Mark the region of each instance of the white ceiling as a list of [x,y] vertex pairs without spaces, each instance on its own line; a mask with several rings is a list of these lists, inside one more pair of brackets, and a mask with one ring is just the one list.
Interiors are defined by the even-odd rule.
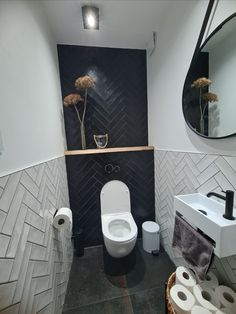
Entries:
[[[91,1],[71,0],[42,0],[46,13],[57,43],[64,44],[90,46],[111,47],[128,48],[143,49],[147,48],[148,43],[152,37],[152,32],[157,30],[157,25],[161,19],[166,16],[173,0],[95,0]],[[100,30],[84,30],[82,21],[81,8],[82,4],[93,4],[99,7],[100,13]]]

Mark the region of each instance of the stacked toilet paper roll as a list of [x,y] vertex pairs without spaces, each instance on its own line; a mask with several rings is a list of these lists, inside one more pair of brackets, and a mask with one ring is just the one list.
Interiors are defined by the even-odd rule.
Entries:
[[226,308],[222,308],[218,310],[217,309],[216,314],[235,314],[236,312],[236,311],[233,310],[235,309]]
[[70,228],[71,231],[72,225],[72,214],[71,209],[63,207],[65,208],[60,208],[57,212],[53,219],[53,226],[59,230],[63,230],[69,228]]
[[193,289],[193,294],[196,300],[196,304],[200,305],[201,306],[210,311],[215,312],[220,308],[220,303],[218,299],[217,298],[216,294],[213,289],[209,288],[209,287],[206,282],[203,282],[203,283],[195,285]]
[[196,284],[196,278],[193,272],[191,271],[187,268],[183,266],[181,266],[176,269],[176,284],[178,284],[182,285],[188,289],[191,293],[193,290],[193,288]]
[[191,314],[212,314],[212,312],[198,305],[194,305],[191,311]]
[[185,287],[179,284],[175,284],[170,290],[170,300],[175,310],[178,314],[190,314],[193,307],[195,303],[195,299],[192,293]]
[[204,282],[197,284],[195,276],[193,272],[184,266],[181,266],[176,269],[176,283],[170,290],[170,300],[177,314],[207,314],[211,313],[218,314],[236,314],[236,293],[230,288],[226,286],[220,285],[216,276],[213,272],[209,272],[206,276],[206,280]]
[[216,296],[218,299],[221,305],[221,307],[226,308],[233,310],[234,310],[234,313],[236,313],[236,293],[230,288],[226,286],[222,285],[216,287],[215,292]]
[[208,286],[208,287],[213,289],[214,290],[219,284],[218,280],[216,276],[213,272],[209,271],[211,272],[208,272],[206,276],[206,281],[205,279],[204,284]]

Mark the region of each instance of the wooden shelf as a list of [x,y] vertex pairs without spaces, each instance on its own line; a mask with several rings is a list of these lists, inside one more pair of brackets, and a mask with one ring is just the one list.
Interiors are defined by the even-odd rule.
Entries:
[[77,150],[69,150],[65,151],[65,155],[79,155],[96,154],[113,153],[126,152],[139,151],[143,151],[154,150],[154,147],[152,146],[136,146],[134,147],[119,147],[113,148],[95,149]]

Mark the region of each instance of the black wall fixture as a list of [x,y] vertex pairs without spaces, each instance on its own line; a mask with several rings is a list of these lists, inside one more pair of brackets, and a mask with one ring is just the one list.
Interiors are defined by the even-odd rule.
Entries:
[[[108,147],[143,146],[148,145],[147,110],[147,93],[146,70],[146,50],[102,48],[64,45],[58,45],[58,53],[62,94],[63,98],[67,95],[76,91],[74,85],[76,78],[87,74],[92,76],[96,81],[95,87],[89,90],[88,105],[85,120],[86,138],[87,148],[96,148],[93,138],[93,134],[103,134],[108,133],[109,136]],[[80,127],[74,109],[75,108],[64,108],[65,125],[68,150],[78,149],[81,147],[80,132]]]
[[73,214],[74,233],[78,232],[79,229],[83,228],[83,235],[85,247],[102,244],[103,240],[101,225],[100,193],[104,184],[111,180],[120,180],[127,184],[130,191],[131,199],[131,210],[139,231],[139,238],[141,235],[141,227],[143,222],[147,220],[154,220],[155,216],[154,183],[154,166],[153,151],[142,151],[138,152],[129,152],[102,154],[86,155],[74,155],[66,156],[67,171],[69,188],[70,204]]

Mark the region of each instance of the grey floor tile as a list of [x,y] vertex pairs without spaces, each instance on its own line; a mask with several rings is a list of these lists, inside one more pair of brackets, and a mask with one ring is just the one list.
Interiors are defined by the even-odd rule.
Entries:
[[71,314],[76,313],[117,313],[132,314],[132,307],[130,301],[129,295],[133,295],[131,297],[135,313],[153,313],[151,312],[143,312],[147,306],[148,310],[163,308],[164,297],[163,293],[166,282],[170,274],[174,271],[175,267],[166,253],[162,250],[159,255],[155,257],[142,250],[142,241],[138,240],[134,251],[128,258],[122,259],[114,259],[109,256],[102,246],[93,248],[86,249],[83,257],[75,257],[72,266],[66,297],[64,308],[65,313]]
[[162,288],[156,288],[148,290],[138,292],[133,295],[130,296],[131,298],[132,305],[134,314],[161,314],[165,313],[165,287],[160,287]]
[[117,298],[98,303],[80,307],[72,309],[73,310],[64,311],[63,314],[133,314],[133,311],[131,301],[129,296],[125,297]]

